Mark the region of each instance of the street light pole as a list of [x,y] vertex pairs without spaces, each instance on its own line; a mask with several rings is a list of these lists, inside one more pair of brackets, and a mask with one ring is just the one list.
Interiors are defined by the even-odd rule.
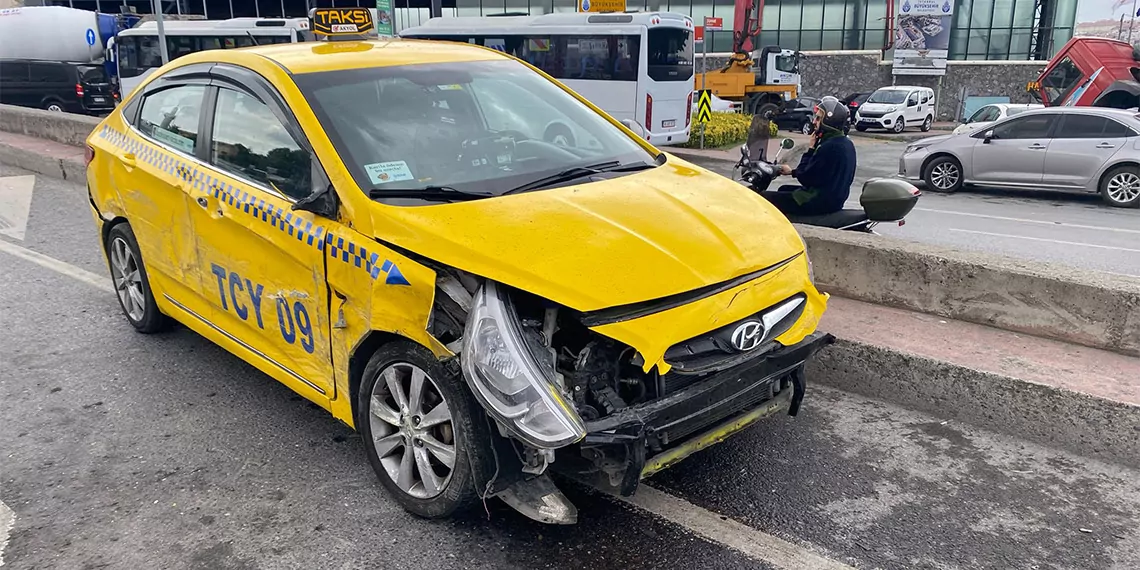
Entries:
[[158,38],[163,65],[169,62],[169,56],[164,27],[163,14],[161,4],[161,0],[152,0],[152,9],[156,20],[158,32]]

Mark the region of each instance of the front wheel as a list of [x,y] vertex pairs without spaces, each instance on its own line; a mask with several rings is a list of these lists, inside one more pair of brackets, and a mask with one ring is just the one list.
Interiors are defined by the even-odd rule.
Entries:
[[892,127],[892,131],[897,134],[903,132],[905,128],[905,118],[901,117],[894,123]]
[[928,187],[933,191],[943,193],[952,193],[960,190],[963,185],[962,167],[957,160],[949,156],[941,156],[930,161],[926,166],[923,172],[923,179]]
[[862,125],[857,124],[855,128],[859,132],[865,132],[867,131],[867,127]]
[[113,283],[122,310],[129,323],[138,331],[144,333],[154,333],[165,329],[169,323],[168,318],[158,309],[141,255],[136,237],[128,224],[122,223],[115,226],[109,231],[105,246]]
[[921,126],[921,132],[929,132],[932,128],[932,116],[928,115],[925,119]]
[[811,122],[805,122],[801,127],[800,132],[805,135],[811,135],[814,129]]
[[1121,166],[1112,169],[1105,175],[1100,184],[1100,192],[1103,198],[1110,206],[1124,208],[1135,208],[1140,207],[1140,170],[1132,166]]
[[486,417],[460,375],[451,373],[427,350],[411,342],[399,341],[383,346],[373,354],[366,367],[357,397],[357,427],[363,438],[368,458],[382,485],[409,512],[425,518],[443,518],[464,510],[477,503],[479,496],[476,480],[486,482],[483,472],[489,463],[489,430]]

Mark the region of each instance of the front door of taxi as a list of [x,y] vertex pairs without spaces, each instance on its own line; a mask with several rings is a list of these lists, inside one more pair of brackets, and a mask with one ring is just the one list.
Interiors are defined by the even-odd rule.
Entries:
[[216,323],[228,337],[252,352],[263,368],[294,389],[319,402],[334,397],[329,339],[328,289],[325,276],[323,240],[332,221],[308,212],[290,209],[295,200],[310,193],[311,157],[269,106],[251,91],[222,86],[210,88],[216,93],[207,151],[210,168],[190,189],[190,209],[201,262],[201,286],[207,301],[213,304]]

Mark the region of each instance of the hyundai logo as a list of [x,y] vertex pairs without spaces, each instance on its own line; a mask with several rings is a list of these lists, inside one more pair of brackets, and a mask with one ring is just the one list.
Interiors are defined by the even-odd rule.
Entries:
[[733,347],[742,352],[750,351],[759,346],[764,336],[764,328],[761,322],[755,321],[748,321],[738,326],[732,333],[731,340]]

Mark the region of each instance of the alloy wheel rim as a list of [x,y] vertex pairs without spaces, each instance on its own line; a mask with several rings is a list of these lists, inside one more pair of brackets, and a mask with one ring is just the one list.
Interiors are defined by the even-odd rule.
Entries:
[[56,112],[62,112],[62,107],[57,104],[52,104],[47,107],[48,112],[49,111]]
[[947,190],[954,187],[957,183],[959,178],[959,173],[957,167],[950,163],[942,163],[935,166],[931,172],[931,182],[937,188],[943,190]]
[[894,132],[900,133],[905,129],[904,120],[900,118],[895,124],[893,128]]
[[802,126],[801,130],[802,134],[808,135],[811,134],[812,129],[810,123],[806,123]]
[[1107,190],[1109,197],[1114,201],[1120,203],[1128,203],[1137,199],[1140,195],[1140,177],[1132,173],[1128,172],[1115,175],[1108,183]]
[[123,238],[117,237],[111,243],[111,254],[112,276],[116,291],[127,315],[134,321],[141,321],[145,312],[145,298],[140,268],[136,259],[129,245]]
[[422,369],[410,363],[399,362],[390,365],[382,370],[372,389],[369,407],[369,416],[373,446],[386,474],[402,491],[416,498],[429,499],[439,495],[446,489],[453,473],[456,457],[453,421],[449,406],[433,379]]

